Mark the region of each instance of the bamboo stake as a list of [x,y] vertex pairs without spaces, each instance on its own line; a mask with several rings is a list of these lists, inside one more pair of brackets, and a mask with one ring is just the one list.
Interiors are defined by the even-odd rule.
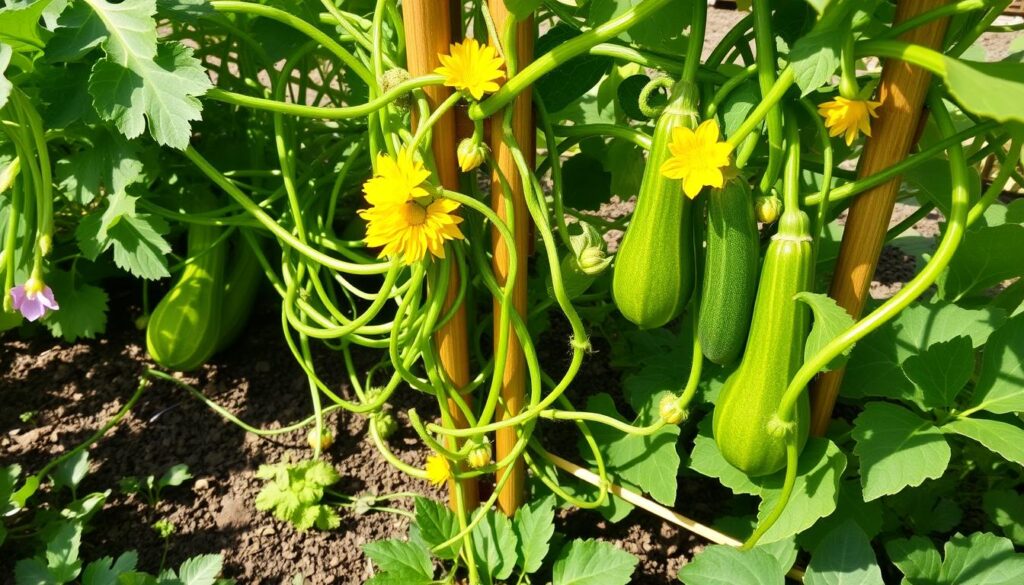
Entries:
[[[902,179],[896,178],[861,194],[850,209],[829,294],[855,318],[861,317]],[[918,135],[924,100],[932,76],[927,71],[897,60],[889,60],[884,64],[879,90],[879,117],[872,122],[872,137],[867,140],[858,170],[858,177],[869,176],[905,158]],[[844,369],[837,369],[820,376],[813,386],[811,432],[818,437],[825,433],[843,380]],[[901,36],[904,41],[939,49],[946,31],[949,18],[941,18],[911,30]],[[897,5],[896,24],[944,4],[944,0],[901,0]]]
[[[494,160],[511,187],[514,219],[513,231],[517,247],[517,274],[513,294],[514,309],[525,317],[527,300],[526,278],[530,228],[522,181],[516,167],[510,150],[503,140],[502,121],[503,113],[499,112],[490,120]],[[509,418],[521,410],[525,399],[526,373],[522,348],[513,334],[508,347],[502,390],[503,403],[496,412],[498,420]],[[512,133],[532,168],[535,149],[531,91],[521,93],[513,103]],[[499,472],[499,478],[512,474],[499,494],[497,507],[510,517],[522,503],[525,474],[523,459],[516,459],[512,464]],[[515,47],[519,68],[524,67],[532,58],[534,38],[533,22],[531,18],[517,24]],[[509,270],[509,258],[506,246],[495,230],[491,232],[494,247],[493,268],[499,284],[504,285]],[[496,431],[496,460],[500,460],[510,452],[518,439],[517,428],[507,428]],[[488,0],[488,8],[497,31],[503,31],[509,15],[504,0]],[[502,187],[496,170],[492,176],[492,206],[500,218],[506,219],[508,215],[502,193]],[[498,330],[498,316],[500,312],[500,302],[496,300],[494,307],[495,322],[494,331]]]
[[[415,77],[431,73],[440,65],[438,54],[447,53],[452,36],[452,10],[449,2],[434,0],[406,0],[402,3],[407,49],[407,67],[411,76]],[[442,365],[457,390],[469,384],[468,338],[465,305],[461,305],[448,322],[434,334]],[[449,112],[438,121],[432,130],[433,150],[440,182],[446,189],[459,190],[459,171],[456,153],[456,124],[453,112]],[[479,505],[478,484],[474,478],[461,481],[463,492],[463,504],[468,511],[474,509]],[[450,95],[451,89],[437,84],[423,88],[432,108],[436,107]],[[457,297],[460,277],[456,263],[452,262],[450,282],[446,297],[445,313]],[[449,400],[448,408],[457,427],[464,428],[469,424],[454,400]],[[449,480],[449,503],[452,508],[456,507],[454,480]],[[464,398],[468,404],[472,404],[471,395]],[[453,439],[449,447],[457,447]],[[414,109],[413,124],[417,120]]]
[[[738,547],[742,545],[741,541],[698,522],[686,516],[653,501],[636,492],[609,482],[606,484],[609,492],[642,509],[705,539],[716,544]],[[546,453],[545,457],[551,460],[556,466],[577,478],[597,487],[601,486],[601,480],[599,476],[587,469],[551,453]],[[803,582],[804,571],[798,567],[792,567],[787,573],[786,577]]]

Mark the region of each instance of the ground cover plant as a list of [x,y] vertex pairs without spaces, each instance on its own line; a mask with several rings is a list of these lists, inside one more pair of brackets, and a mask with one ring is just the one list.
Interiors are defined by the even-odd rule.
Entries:
[[[129,297],[140,306],[149,367],[115,413],[65,453],[33,470],[5,460],[0,482],[0,543],[15,583],[219,583],[226,557],[209,553],[170,567],[165,558],[171,539],[186,538],[159,510],[193,475],[180,462],[119,479],[121,493],[146,503],[148,522],[164,544],[159,566],[141,567],[135,554],[85,559],[80,553],[115,486],[79,497],[93,450],[157,384],[174,388],[256,438],[302,432],[308,448],[251,470],[260,492],[248,505],[298,532],[345,530],[341,514],[386,514],[408,518],[408,533],[363,545],[374,583],[629,583],[639,559],[604,540],[554,531],[563,509],[592,510],[612,523],[645,513],[703,537],[709,544],[669,576],[689,585],[807,583],[1007,584],[1024,582],[1024,373],[1024,281],[1021,149],[1024,138],[1024,26],[999,20],[1010,1],[755,0],[715,42],[707,42],[708,6],[697,0],[368,0],[291,2],[218,0],[6,0],[0,11],[0,265],[4,292],[0,327],[9,338],[51,335],[68,343],[102,337]],[[307,414],[275,427],[254,425],[180,374],[199,369],[242,337],[263,289],[302,378],[288,389]],[[379,458],[420,484],[447,490],[447,502],[416,491],[345,493],[342,476],[322,455],[337,439],[327,420],[341,410],[366,419],[365,434]],[[868,295],[883,245],[914,265],[891,295]],[[734,495],[697,523],[678,486],[713,481]],[[606,365],[614,382],[589,388],[580,371],[595,361]],[[986,55],[982,35],[1009,37],[1006,54]],[[406,458],[398,434],[430,453],[423,463]],[[351,575],[300,575],[294,581],[329,582]],[[635,197],[632,213],[608,213],[609,207]],[[27,426],[35,413],[9,404]]]

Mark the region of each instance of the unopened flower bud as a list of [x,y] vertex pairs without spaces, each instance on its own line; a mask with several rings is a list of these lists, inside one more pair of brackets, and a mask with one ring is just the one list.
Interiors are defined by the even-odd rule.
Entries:
[[612,260],[600,246],[591,246],[584,249],[577,259],[578,265],[581,271],[590,276],[596,276],[600,274],[610,266]]
[[[394,68],[386,71],[383,75],[380,80],[382,92],[386,93],[410,79],[410,75],[407,70],[400,68]],[[407,93],[395,100],[394,104],[401,108],[407,108],[409,105],[409,98]]]
[[479,167],[484,163],[489,152],[488,146],[475,138],[464,138],[458,145],[457,152],[458,162],[462,172],[469,172]]
[[666,424],[675,425],[679,424],[687,419],[687,414],[680,402],[679,397],[673,395],[669,395],[662,398],[659,404],[659,413],[660,417]]
[[758,221],[765,224],[770,224],[776,222],[780,216],[783,205],[781,200],[777,197],[773,195],[771,196],[761,196],[756,198],[755,205],[755,215]]
[[371,417],[371,421],[374,425],[379,436],[384,440],[386,440],[392,436],[397,429],[397,422],[393,416],[389,413],[381,411],[376,413]]
[[467,461],[470,467],[477,469],[484,467],[490,463],[492,454],[490,444],[488,441],[484,440],[471,449],[467,457]]
[[329,430],[324,427],[318,435],[316,427],[313,427],[307,436],[307,441],[312,449],[326,450],[332,445],[334,439],[333,435]]
[[37,243],[39,247],[41,255],[44,257],[50,256],[49,255],[52,250],[52,236],[49,234],[43,234],[38,237]]

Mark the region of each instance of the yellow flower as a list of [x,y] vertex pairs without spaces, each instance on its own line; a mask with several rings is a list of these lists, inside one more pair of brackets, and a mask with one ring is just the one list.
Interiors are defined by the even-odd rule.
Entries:
[[427,457],[426,469],[427,479],[435,485],[441,485],[451,478],[451,470],[448,462],[444,457],[434,454]]
[[818,106],[818,113],[825,118],[825,124],[829,131],[829,136],[834,137],[845,133],[845,142],[849,147],[861,131],[867,136],[871,137],[870,118],[877,118],[876,109],[880,106],[880,102],[864,100],[853,100],[838,96],[832,101],[823,103]]
[[669,149],[672,155],[661,167],[661,173],[668,178],[683,180],[683,192],[690,198],[695,198],[704,186],[722,187],[725,176],[723,170],[730,166],[730,155],[734,147],[726,142],[719,141],[720,133],[717,122],[712,118],[701,123],[695,131],[685,127],[677,127],[673,129]]
[[444,245],[445,241],[464,237],[458,225],[463,219],[453,213],[460,205],[450,199],[425,197],[403,201],[389,201],[358,211],[359,215],[368,222],[365,243],[371,247],[383,247],[378,257],[393,256],[402,256],[405,264],[412,264],[423,259],[427,251],[439,258],[445,258]]
[[375,176],[364,183],[363,190],[367,201],[372,205],[379,205],[389,203],[403,203],[410,199],[428,196],[428,192],[421,186],[430,176],[430,172],[424,168],[423,163],[415,159],[412,153],[403,148],[399,152],[396,160],[385,154],[379,154],[377,158],[377,172]]
[[495,81],[504,77],[502,69],[504,62],[503,58],[499,57],[493,47],[479,44],[475,39],[468,39],[461,43],[450,45],[450,55],[438,54],[442,65],[434,71],[445,77],[445,85],[467,92],[476,100],[481,99],[484,93],[497,91],[499,85]]

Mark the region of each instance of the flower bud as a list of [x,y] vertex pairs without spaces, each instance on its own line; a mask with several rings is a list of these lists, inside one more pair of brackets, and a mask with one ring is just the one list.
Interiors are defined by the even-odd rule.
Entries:
[[38,237],[37,243],[39,247],[41,255],[44,257],[48,256],[52,250],[52,236],[49,234],[43,234]]
[[681,404],[679,397],[673,395],[669,395],[662,398],[659,404],[659,412],[660,418],[667,424],[676,425],[686,420],[687,416],[686,411]]
[[775,222],[779,219],[783,206],[782,201],[777,197],[772,195],[770,196],[761,196],[756,198],[755,205],[755,215],[758,221],[765,224],[770,224]]
[[612,259],[608,257],[604,250],[601,246],[592,246],[584,249],[577,259],[578,265],[581,271],[590,276],[596,276],[602,273],[610,266]]
[[315,450],[327,450],[333,443],[334,438],[332,433],[324,427],[318,435],[317,430],[314,426],[307,435],[307,441],[311,448]]
[[386,440],[392,436],[397,429],[397,422],[393,416],[389,413],[381,411],[373,414],[371,417],[371,423],[375,425],[376,430],[379,436],[384,440]]
[[474,469],[479,469],[487,465],[491,462],[492,453],[490,443],[484,440],[471,449],[467,457],[467,461],[470,467]]
[[145,314],[135,319],[134,324],[137,330],[141,331],[146,329],[151,315]]
[[[380,81],[382,92],[386,93],[410,79],[410,75],[407,70],[400,68],[395,68],[385,71]],[[394,104],[401,108],[408,108],[409,104],[409,96],[406,94],[396,99]]]
[[479,167],[484,163],[489,152],[489,147],[478,140],[474,138],[466,138],[461,141],[458,146],[457,151],[458,162],[462,172],[469,172]]

